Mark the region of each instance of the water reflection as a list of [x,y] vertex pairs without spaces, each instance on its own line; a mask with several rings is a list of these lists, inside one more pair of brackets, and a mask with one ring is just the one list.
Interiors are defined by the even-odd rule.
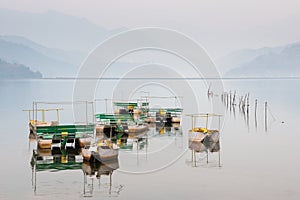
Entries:
[[[250,132],[248,133],[243,121],[244,117],[239,113],[239,96],[237,96],[235,109],[236,113],[236,121],[228,110],[224,130],[220,133],[221,161],[222,167],[226,157],[226,169],[222,169],[222,174],[218,173],[217,152],[209,153],[209,164],[206,163],[206,151],[197,154],[197,168],[188,167],[193,163],[185,163],[185,157],[188,161],[192,161],[191,154],[192,150],[188,148],[183,160],[178,160],[174,167],[166,168],[166,176],[159,177],[156,173],[144,176],[132,178],[124,175],[119,176],[120,170],[127,169],[134,172],[136,164],[136,157],[129,160],[120,148],[119,170],[113,172],[113,186],[118,182],[125,185],[119,197],[123,200],[127,197],[139,197],[150,192],[149,185],[153,194],[159,194],[163,190],[174,197],[184,197],[192,199],[199,193],[199,177],[205,182],[205,186],[201,188],[201,195],[211,199],[222,198],[231,194],[236,197],[241,197],[248,193],[247,186],[251,185],[255,191],[253,198],[260,199],[272,198],[276,199],[292,198],[296,199],[299,194],[298,185],[300,179],[297,169],[299,163],[297,157],[297,148],[299,141],[297,132],[299,113],[298,99],[300,82],[294,80],[280,81],[268,80],[264,81],[260,80],[234,81],[225,80],[227,88],[236,88],[238,93],[245,94],[249,91],[253,93],[250,108]],[[15,165],[2,165],[2,180],[0,199],[20,199],[20,197],[31,199],[64,199],[64,197],[74,199],[83,198],[83,175],[82,168],[74,170],[64,170],[54,173],[47,170],[37,172],[37,196],[33,196],[33,190],[31,190],[31,169],[29,165],[32,151],[24,152],[24,133],[28,124],[25,113],[20,113],[20,109],[26,108],[31,104],[32,98],[37,99],[54,100],[71,99],[73,82],[65,81],[38,80],[32,81],[11,82],[12,84],[1,85],[1,91],[4,92],[2,106],[3,125],[2,130],[4,138],[2,142],[2,151],[3,157],[7,157],[8,149],[20,156],[22,151],[23,158],[16,159],[11,157],[10,161]],[[160,135],[154,130],[153,134],[148,131],[148,160],[147,164],[144,157],[147,145],[139,151],[139,166],[150,165],[166,158],[173,156],[177,146],[164,154],[151,154],[153,149],[157,149],[167,142],[168,137],[166,133]],[[269,105],[280,122],[284,120],[285,124],[278,124],[274,127],[269,123],[269,134],[264,134],[264,100],[268,100]],[[187,131],[191,128],[185,117],[182,124],[183,137],[187,135]],[[109,176],[101,176],[101,189],[107,186]],[[236,187],[228,186],[228,182],[232,181],[232,177],[240,177],[244,177],[237,181]],[[253,97],[258,98],[257,109],[257,124],[254,120],[255,113]],[[200,109],[206,112],[206,97],[201,99]],[[96,195],[95,189],[92,197],[105,199],[104,195],[109,195],[106,189],[104,194]],[[195,105],[184,103],[185,112],[192,110]],[[171,185],[181,180],[182,185],[195,186],[183,188],[177,184]],[[19,171],[17,179],[10,176],[15,170]],[[136,178],[145,180],[144,184],[135,183]],[[184,150],[188,147],[188,141],[183,138]],[[24,98],[11,98],[13,92]],[[129,151],[134,151],[138,148],[134,145]],[[14,145],[8,145],[7,141],[14,141]],[[61,95],[54,95],[50,91],[55,91]],[[110,93],[109,89],[100,93]],[[124,165],[125,161],[133,165]],[[257,147],[253,150],[253,143]],[[160,166],[161,162],[153,167]],[[287,135],[282,137],[284,131]],[[150,137],[154,135],[155,141]],[[189,94],[184,98],[190,98]],[[212,191],[220,191],[216,194]],[[201,85],[200,81],[195,83]],[[9,146],[15,147],[5,149]],[[127,188],[132,186],[137,188]]]
[[[102,163],[96,162],[96,163],[84,161],[82,165],[82,169],[84,177],[83,181],[84,183],[83,192],[83,196],[86,197],[92,197],[94,193],[103,193],[103,192],[109,195],[110,196],[118,196],[122,190],[124,186],[123,185],[119,185],[113,186],[112,181],[112,177],[113,171],[119,168],[119,164],[118,160],[114,160],[110,162]],[[110,179],[108,183],[101,183],[101,177],[104,177],[102,176],[106,176]],[[97,181],[98,181],[98,185],[96,187],[93,183]]]
[[[93,124],[70,124],[50,123],[46,125],[44,118],[40,126],[38,118],[29,123],[33,126],[31,133],[35,134],[36,144],[36,148],[33,152],[31,164],[32,166],[32,182],[35,194],[37,190],[37,174],[43,170],[48,178],[46,186],[42,184],[39,189],[46,188],[51,181],[52,176],[49,173],[60,171],[61,181],[65,188],[60,188],[55,183],[52,189],[67,194],[64,190],[76,189],[73,185],[68,184],[68,176],[74,172],[82,171],[83,177],[79,183],[83,185],[83,197],[102,196],[118,196],[125,186],[113,183],[113,172],[116,170],[127,173],[141,173],[150,172],[165,168],[171,165],[183,155],[186,151],[187,144],[184,140],[181,124],[181,115],[182,109],[177,108],[157,109],[151,109],[151,115],[143,115],[143,111],[131,110],[131,103],[117,103],[125,108],[119,109],[117,114],[98,113],[94,115],[95,119]],[[119,167],[119,161],[123,164]],[[33,109],[36,113],[38,109]],[[137,117],[136,111],[140,116]]]
[[[68,174],[70,171],[83,172],[83,197],[92,197],[96,193],[102,192],[101,193],[103,197],[103,192],[110,196],[114,196],[118,195],[122,191],[123,185],[112,185],[112,177],[113,171],[119,168],[119,162],[117,158],[111,161],[106,161],[105,163],[95,162],[88,162],[83,160],[81,153],[81,149],[70,148],[66,149],[42,149],[38,148],[33,151],[32,158],[30,163],[32,168],[32,183],[33,189],[35,194],[37,194],[38,183],[37,178],[37,174],[40,172],[50,173],[57,172],[62,172]],[[108,176],[109,182],[100,183],[104,176]],[[94,184],[95,180],[98,180],[97,188]],[[49,185],[48,181],[47,183],[48,187]],[[101,190],[99,189],[101,184]]]
[[218,157],[217,161],[218,167],[221,167],[221,161],[220,154],[221,150],[220,145],[220,140],[216,141],[213,140],[209,137],[205,137],[203,140],[199,141],[193,140],[189,140],[189,149],[191,150],[192,156],[191,161],[187,162],[191,164],[195,167],[203,161],[202,160],[206,159],[206,164],[210,164],[209,163],[213,164],[213,161],[209,160],[209,155],[212,155],[213,157],[213,153],[218,153]]
[[57,151],[59,150],[53,149],[44,149],[38,148],[34,150],[33,151],[32,158],[30,163],[32,168],[32,184],[35,194],[37,190],[37,172],[46,171],[51,172],[55,172],[65,170],[76,170],[81,169],[82,163],[83,160],[79,150],[77,149],[64,149]]

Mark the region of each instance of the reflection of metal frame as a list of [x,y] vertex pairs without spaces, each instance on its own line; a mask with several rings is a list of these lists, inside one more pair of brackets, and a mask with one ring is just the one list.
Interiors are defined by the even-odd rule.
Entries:
[[122,185],[118,186],[116,191],[113,191],[112,181],[112,177],[113,171],[119,168],[119,165],[118,160],[115,160],[111,162],[101,163],[82,162],[83,180],[84,185],[83,190],[83,196],[86,197],[92,197],[94,192],[94,179],[98,179],[99,183],[98,181],[99,190],[100,192],[100,187],[101,183],[100,180],[102,175],[110,176],[109,177],[109,184],[108,193],[110,197],[113,193],[119,195],[123,187]]
[[[100,188],[100,179],[101,175],[109,176],[109,188],[108,193],[110,196],[114,194],[118,196],[124,186],[120,185],[113,187],[112,182],[112,177],[113,171],[119,168],[119,164],[118,160],[114,160],[109,162],[101,163],[96,163],[84,162],[82,157],[78,151],[74,149],[70,152],[66,152],[66,154],[56,154],[49,149],[33,150],[33,154],[31,162],[32,170],[32,185],[35,195],[37,191],[37,172],[47,171],[51,173],[51,172],[73,170],[82,170],[84,179],[83,182],[84,186],[83,191],[83,197],[90,197],[93,195],[94,187],[94,180],[95,178],[99,180],[99,190]],[[89,191],[88,189],[89,185],[91,187]],[[87,181],[90,180],[90,183]]]
[[35,194],[37,190],[37,172],[44,171],[50,171],[73,170],[77,170],[81,169],[83,160],[82,157],[76,149],[71,149],[68,151],[64,153],[58,153],[54,152],[50,149],[36,149],[38,150],[33,150],[33,153],[31,161],[32,171],[32,186]]
[[[191,117],[192,123],[192,128],[189,132],[189,147],[192,151],[192,164],[196,167],[197,162],[196,157],[196,153],[201,153],[205,152],[206,154],[206,162],[208,165],[209,161],[209,152],[214,153],[214,152],[218,152],[218,166],[221,167],[221,159],[220,154],[221,150],[220,145],[220,126],[221,120],[219,119],[223,116],[219,114],[210,113],[200,114],[189,114],[185,115]],[[217,130],[213,130],[208,128],[208,122],[210,117],[218,117],[218,128]],[[206,118],[205,127],[196,127],[196,119],[198,118]]]

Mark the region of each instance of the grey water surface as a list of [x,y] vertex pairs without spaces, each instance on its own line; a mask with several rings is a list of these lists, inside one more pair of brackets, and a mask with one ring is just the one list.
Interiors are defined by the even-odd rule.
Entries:
[[[155,133],[149,139],[147,144],[144,148],[121,152],[119,156],[119,168],[113,172],[111,186],[109,176],[104,176],[99,180],[90,178],[85,186],[83,169],[65,170],[52,170],[40,171],[36,173],[36,190],[34,190],[32,168],[30,164],[33,149],[37,146],[34,142],[29,142],[28,120],[27,113],[22,109],[32,109],[32,101],[71,101],[73,92],[74,80],[41,80],[0,81],[1,102],[0,107],[1,124],[0,135],[1,156],[0,185],[0,199],[87,199],[84,188],[93,189],[89,194],[89,199],[221,199],[270,199],[274,200],[285,199],[299,199],[300,195],[299,185],[300,181],[300,159],[299,155],[300,139],[299,131],[300,113],[300,80],[296,79],[223,80],[225,91],[235,91],[240,96],[250,93],[250,105],[248,122],[238,108],[226,108],[220,139],[221,145],[220,157],[221,168],[218,164],[218,153],[209,153],[209,162],[206,164],[206,155],[197,154],[197,162],[195,167],[191,160],[191,152],[187,147],[187,133],[191,126],[191,120],[184,115],[182,125],[182,134]],[[207,97],[207,87],[202,87],[197,92],[201,93],[200,108],[204,112],[208,112],[206,105],[210,105],[210,101]],[[264,102],[268,102],[268,128],[265,132],[264,117]],[[185,99],[191,98],[186,94],[183,99],[184,114],[192,110],[194,105],[184,104]],[[255,99],[258,99],[257,116],[257,126],[255,126],[254,105]],[[67,113],[65,119],[72,119],[72,107],[68,107],[63,111]],[[150,86],[147,93],[158,95],[161,91],[152,91]],[[108,88],[101,93],[110,93]],[[100,111],[104,112],[104,107],[99,107]],[[215,98],[221,98],[219,93]],[[204,80],[197,80],[200,84]],[[111,84],[108,80],[107,85]]]

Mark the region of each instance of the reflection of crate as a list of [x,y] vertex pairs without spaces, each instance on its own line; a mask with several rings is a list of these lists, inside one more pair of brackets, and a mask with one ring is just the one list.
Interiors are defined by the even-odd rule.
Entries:
[[193,140],[189,140],[189,147],[190,149],[195,151],[196,152],[206,152],[207,150],[206,146],[201,142],[203,141],[198,141],[194,140],[193,142]]
[[206,133],[202,132],[197,132],[189,131],[189,141],[195,141],[200,142],[204,140],[204,139],[207,135]]

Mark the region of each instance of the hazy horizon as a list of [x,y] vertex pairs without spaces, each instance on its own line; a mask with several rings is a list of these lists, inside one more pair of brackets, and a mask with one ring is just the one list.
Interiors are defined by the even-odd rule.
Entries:
[[300,29],[297,25],[300,21],[300,3],[295,0],[289,0],[284,2],[267,0],[261,1],[241,1],[232,0],[224,2],[214,1],[196,1],[192,0],[187,2],[167,0],[163,2],[153,1],[149,2],[133,0],[122,2],[89,0],[84,2],[77,0],[70,2],[65,0],[59,1],[48,0],[44,1],[30,0],[20,1],[22,0],[3,0],[0,4],[0,8],[4,8],[33,13],[44,13],[50,10],[54,10],[61,13],[74,16],[88,20],[95,24],[108,30],[121,28],[156,27],[162,27],[176,30],[188,35],[194,39],[203,46],[213,58],[218,58],[224,56],[233,51],[245,48],[259,48],[267,46],[273,47],[295,42],[299,41]]

